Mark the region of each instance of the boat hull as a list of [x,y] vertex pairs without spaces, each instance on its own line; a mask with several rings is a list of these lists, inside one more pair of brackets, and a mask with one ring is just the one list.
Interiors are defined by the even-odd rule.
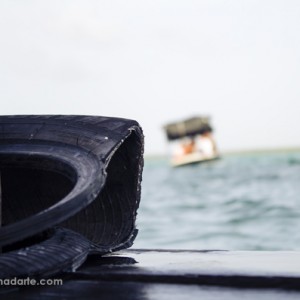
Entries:
[[178,167],[187,165],[196,164],[212,161],[219,159],[221,157],[218,155],[209,155],[211,156],[204,155],[201,153],[191,153],[171,160],[171,165],[174,167]]

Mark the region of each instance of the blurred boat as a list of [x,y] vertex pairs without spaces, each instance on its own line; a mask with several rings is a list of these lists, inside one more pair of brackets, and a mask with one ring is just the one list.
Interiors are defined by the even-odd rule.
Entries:
[[217,148],[216,143],[213,137],[213,130],[210,123],[210,118],[205,116],[198,116],[165,125],[164,128],[167,138],[171,145],[171,165],[175,167],[185,165],[205,162],[218,159],[220,157]]

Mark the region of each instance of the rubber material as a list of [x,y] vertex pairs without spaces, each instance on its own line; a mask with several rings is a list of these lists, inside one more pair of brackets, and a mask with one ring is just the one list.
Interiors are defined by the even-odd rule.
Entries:
[[[11,247],[16,243],[35,236],[57,226],[70,229],[80,234],[92,243],[92,251],[105,253],[131,246],[136,235],[135,222],[140,199],[140,191],[143,162],[143,137],[141,128],[136,121],[114,118],[91,116],[0,116],[0,168],[2,184],[2,228],[0,228],[0,246]],[[4,254],[0,256],[1,261]]]
[[30,277],[39,278],[48,277],[60,272],[68,272],[76,270],[85,260],[90,251],[91,243],[81,235],[70,230],[64,229],[56,229],[44,241],[27,247],[1,254],[0,265],[0,278],[5,279],[17,277],[20,278]]

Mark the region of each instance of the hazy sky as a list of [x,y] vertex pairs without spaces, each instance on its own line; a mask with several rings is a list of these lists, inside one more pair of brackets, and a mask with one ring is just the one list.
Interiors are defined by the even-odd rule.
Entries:
[[1,0],[0,5],[0,82],[1,114],[86,114],[112,116],[136,119],[142,125],[146,138],[146,153],[165,153],[166,143],[162,125],[168,122],[199,114],[209,114],[212,118],[220,151],[263,148],[300,146],[300,0],[250,0],[246,1],[198,0],[154,0],[102,1],[98,0],[66,1],[33,1]]

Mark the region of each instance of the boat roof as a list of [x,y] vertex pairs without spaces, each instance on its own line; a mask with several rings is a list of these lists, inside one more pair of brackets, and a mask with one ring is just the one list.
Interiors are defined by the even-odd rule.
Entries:
[[210,118],[207,116],[196,116],[184,120],[167,124],[164,127],[168,140],[172,140],[179,139],[186,137],[190,137],[194,136],[198,134],[202,134],[208,132],[212,132],[213,130],[210,124]]

